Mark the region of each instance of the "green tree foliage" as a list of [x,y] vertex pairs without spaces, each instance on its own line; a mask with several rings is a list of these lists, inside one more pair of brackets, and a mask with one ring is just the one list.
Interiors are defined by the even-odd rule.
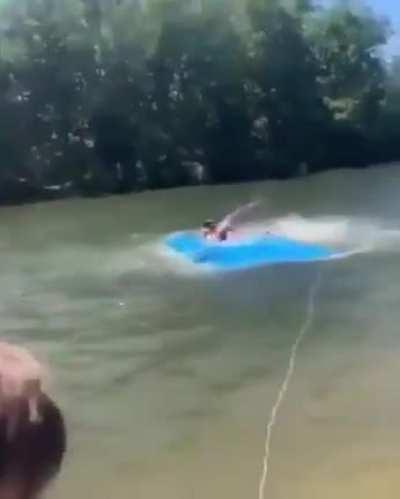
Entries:
[[342,7],[323,10],[315,8],[310,0],[23,0],[14,3],[9,0],[0,5],[0,202],[18,202],[73,193],[90,195],[209,182],[230,182],[272,177],[287,178],[303,172],[343,166],[364,166],[375,161],[389,161],[400,158],[398,123],[400,115],[400,63],[396,58],[391,65],[385,64],[379,52],[389,36],[387,26],[374,16]]
[[330,12],[320,20],[316,28],[315,50],[321,71],[319,80],[326,103],[333,113],[336,120],[348,121],[356,126],[367,127],[371,126],[378,116],[380,105],[384,96],[383,90],[384,84],[383,66],[376,49],[386,42],[386,33],[385,26],[372,17],[367,16],[363,17],[345,9],[337,9]]

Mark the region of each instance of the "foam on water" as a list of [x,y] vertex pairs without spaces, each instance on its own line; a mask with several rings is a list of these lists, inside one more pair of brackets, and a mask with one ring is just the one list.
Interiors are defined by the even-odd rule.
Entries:
[[275,234],[304,242],[327,244],[333,247],[351,252],[369,247],[371,251],[376,250],[387,250],[391,249],[397,251],[400,247],[400,230],[389,226],[389,222],[384,222],[379,220],[332,216],[307,218],[293,214],[288,216],[252,225],[252,229],[257,231],[266,229]]
[[278,234],[286,237],[305,242],[316,242],[328,244],[332,244],[343,243],[347,241],[351,232],[350,226],[352,225],[350,219],[335,217],[324,217],[309,219],[296,215],[289,215],[289,216],[277,219],[270,222],[268,229],[271,233]]

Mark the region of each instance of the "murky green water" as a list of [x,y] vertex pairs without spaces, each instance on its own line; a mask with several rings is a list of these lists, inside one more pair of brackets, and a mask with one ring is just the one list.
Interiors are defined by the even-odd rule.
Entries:
[[[54,375],[52,389],[65,411],[69,428],[69,451],[63,472],[48,495],[55,499],[198,499],[246,499],[257,496],[267,420],[287,367],[290,348],[305,320],[308,292],[321,268],[322,278],[313,324],[299,350],[294,375],[273,432],[266,496],[270,499],[369,499],[398,497],[400,456],[399,333],[399,240],[395,231],[400,213],[400,169],[392,168],[359,172],[343,171],[285,183],[266,183],[157,192],[128,197],[73,201],[1,209],[0,241],[2,286],[0,300],[2,336],[27,345],[50,365]],[[304,217],[296,231],[311,230],[304,221],[320,221],[314,233],[332,227],[320,217],[333,216],[353,222],[345,241],[357,247],[358,225],[366,225],[372,251],[321,264],[275,267],[223,276],[192,273],[176,260],[162,256],[159,238],[170,231],[197,226],[207,216],[221,216],[240,204],[256,198],[264,198],[263,217],[276,220],[295,212]]]

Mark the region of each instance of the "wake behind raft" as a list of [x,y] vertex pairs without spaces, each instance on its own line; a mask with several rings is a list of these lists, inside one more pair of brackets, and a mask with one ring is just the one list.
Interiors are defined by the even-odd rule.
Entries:
[[167,247],[199,266],[206,266],[223,271],[231,271],[276,264],[308,262],[326,260],[333,256],[333,251],[323,246],[301,242],[282,237],[271,235],[247,237],[229,241],[206,240],[199,232],[177,232],[167,237],[165,241]]

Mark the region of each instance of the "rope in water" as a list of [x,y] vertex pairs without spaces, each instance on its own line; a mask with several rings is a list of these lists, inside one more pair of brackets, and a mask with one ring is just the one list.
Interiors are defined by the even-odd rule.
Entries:
[[271,411],[266,431],[265,448],[261,478],[260,477],[258,499],[264,499],[268,476],[271,450],[271,442],[273,430],[276,423],[279,410],[284,400],[295,368],[295,364],[298,350],[304,338],[312,326],[315,314],[315,302],[318,290],[321,283],[321,270],[319,270],[314,283],[312,285],[308,296],[306,314],[305,320],[291,348],[288,366],[285,376],[281,385],[276,399]]

